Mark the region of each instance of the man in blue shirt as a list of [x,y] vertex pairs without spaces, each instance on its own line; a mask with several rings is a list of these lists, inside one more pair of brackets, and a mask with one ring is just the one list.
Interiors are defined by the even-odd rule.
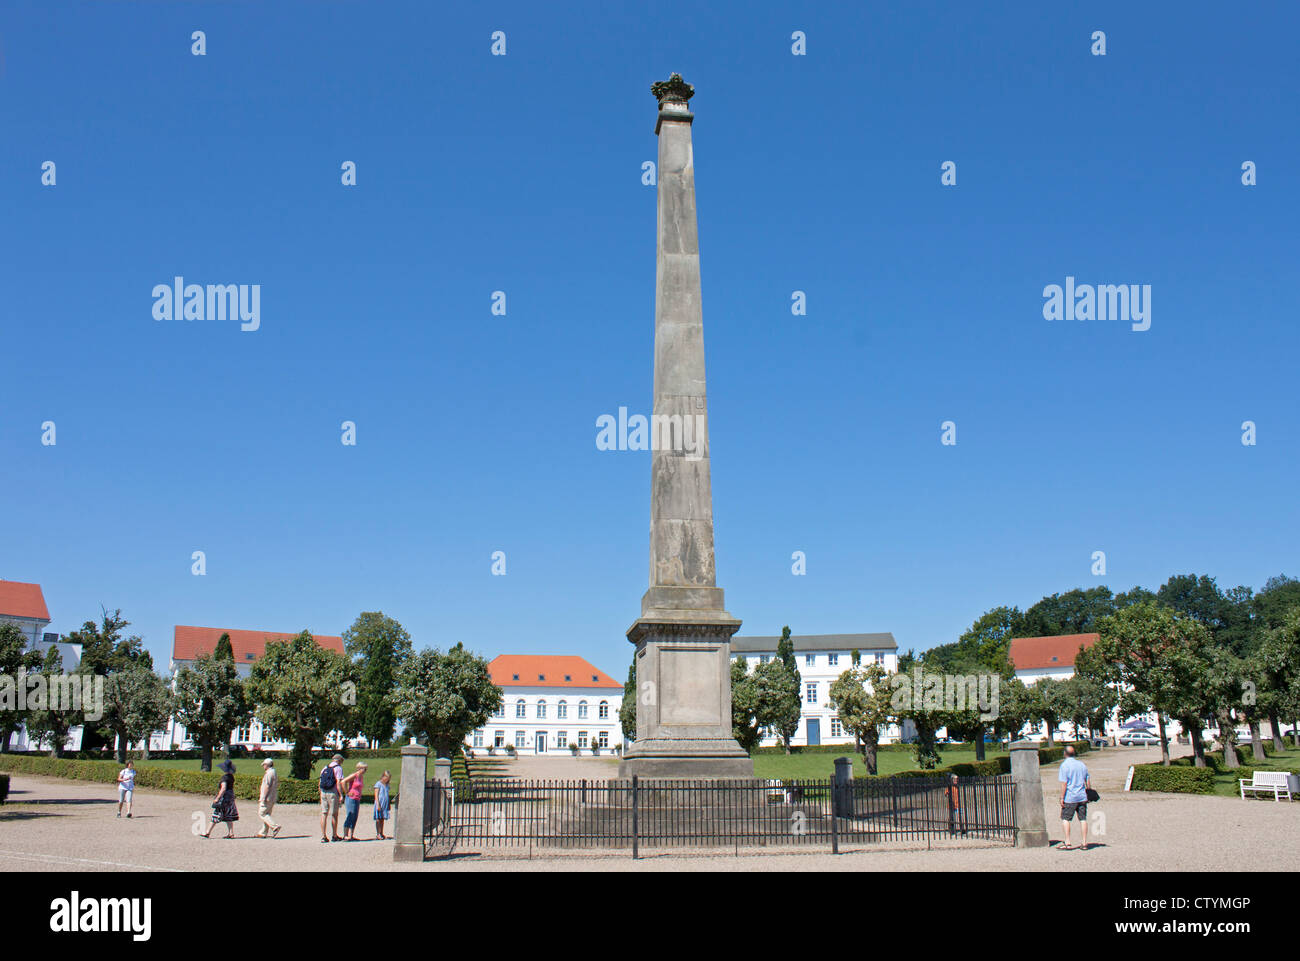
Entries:
[[1071,840],[1071,821],[1077,815],[1080,822],[1082,838],[1079,850],[1087,850],[1087,791],[1090,786],[1088,771],[1086,765],[1075,757],[1075,750],[1073,746],[1066,746],[1064,752],[1066,756],[1060,767],[1058,779],[1062,783],[1061,804],[1061,818],[1065,838],[1060,850],[1074,850]]

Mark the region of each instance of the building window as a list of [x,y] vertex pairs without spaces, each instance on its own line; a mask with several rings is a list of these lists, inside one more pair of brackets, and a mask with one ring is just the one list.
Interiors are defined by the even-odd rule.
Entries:
[[598,706],[598,719],[607,719],[609,716],[609,702],[603,699]]
[[839,718],[836,716],[831,718],[830,725],[831,736],[836,737],[844,736],[844,731]]
[[236,743],[247,743],[251,740],[250,735],[250,729],[247,727],[239,727],[236,733]]
[[571,679],[571,675],[566,674],[563,679],[567,682],[571,682],[572,678]]
[[817,704],[817,686],[816,682],[806,683],[806,703],[811,704]]
[[498,748],[504,747],[505,741],[504,732],[500,730],[496,730],[494,733],[494,746]]
[[567,719],[567,702],[564,700],[560,700],[557,705],[557,719]]
[[764,664],[768,663],[769,659],[769,655],[761,655],[759,659],[760,664]]
[[526,718],[526,705],[524,699],[521,698],[516,701],[516,718]]
[[832,653],[828,655],[828,665],[832,667],[837,666],[838,660],[838,654]]
[[601,731],[599,734],[599,738],[598,743],[601,748],[608,748],[609,744],[609,731]]
[[561,730],[556,733],[556,746],[561,749],[564,749],[568,747],[567,736],[567,731]]
[[493,715],[494,717],[505,718],[505,705],[503,700],[501,704],[497,707]]
[[805,657],[805,664],[810,667],[815,665],[815,655],[811,654],[807,654]]
[[514,745],[518,750],[524,748],[526,744],[526,732],[522,730],[515,730]]
[[474,731],[473,736],[472,747],[479,748],[483,747],[484,739],[484,731],[481,729]]
[[883,665],[885,662],[885,655],[882,653],[876,653],[874,656],[875,662],[876,664]]
[[547,704],[544,699],[537,702],[537,719],[545,719],[547,715]]
[[578,719],[586,719],[588,716],[588,703],[584,700],[580,700],[578,704]]
[[584,731],[579,731],[578,736],[578,747],[585,750],[588,746],[588,732]]

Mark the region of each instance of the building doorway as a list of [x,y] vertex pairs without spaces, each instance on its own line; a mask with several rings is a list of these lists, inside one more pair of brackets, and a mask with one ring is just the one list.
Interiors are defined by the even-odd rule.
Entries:
[[535,736],[535,753],[538,754],[545,753],[546,749],[546,737],[544,732],[537,732]]
[[807,745],[813,746],[821,744],[820,735],[820,719],[814,718],[808,718],[806,722],[807,732]]

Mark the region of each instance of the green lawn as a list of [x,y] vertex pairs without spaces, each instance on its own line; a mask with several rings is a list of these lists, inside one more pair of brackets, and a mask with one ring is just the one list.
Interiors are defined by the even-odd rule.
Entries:
[[[1290,747],[1282,753],[1273,755],[1249,769],[1240,769],[1215,776],[1214,793],[1221,796],[1233,796],[1240,797],[1239,779],[1250,779],[1252,770],[1273,771],[1288,771],[1300,774],[1300,748]],[[1274,801],[1271,795],[1255,794],[1254,797]]]
[[[853,758],[853,777],[861,777],[867,774],[860,754],[855,754],[850,746],[842,754],[816,753],[783,755],[777,754],[759,754],[753,756],[755,776],[764,779],[800,779],[831,778],[834,773],[834,759],[840,755]],[[889,774],[916,769],[917,765],[910,750],[904,751],[889,750],[877,752],[878,774]],[[946,750],[939,744],[940,766],[976,760],[974,750]],[[1007,753],[988,744],[985,755],[987,760],[992,760],[1000,753]]]

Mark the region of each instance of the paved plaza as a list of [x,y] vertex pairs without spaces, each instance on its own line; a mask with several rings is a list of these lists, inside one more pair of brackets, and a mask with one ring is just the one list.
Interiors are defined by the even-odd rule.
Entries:
[[[1017,850],[1003,845],[920,848],[891,844],[836,856],[821,850],[794,853],[704,854],[688,851],[652,852],[635,862],[625,853],[527,858],[527,849],[460,853],[452,859],[411,865],[392,862],[392,841],[320,844],[316,806],[281,805],[274,814],[285,827],[277,840],[251,838],[258,825],[255,802],[241,801],[236,840],[224,840],[220,825],[209,840],[195,835],[192,824],[206,825],[210,798],[149,790],[136,791],[135,819],[115,819],[116,802],[111,786],[15,774],[9,803],[0,808],[0,871],[221,871],[225,870],[530,871],[553,869],[667,871],[700,870],[791,870],[891,871],[968,870],[1005,871],[1206,871],[1274,869],[1300,863],[1300,805],[1224,797],[1122,792],[1127,765],[1158,760],[1157,749],[1107,749],[1084,756],[1103,801],[1094,807],[1105,814],[1105,832],[1089,851]],[[617,766],[587,760],[528,759],[515,762],[512,776],[540,778],[613,777]],[[1048,829],[1053,841],[1059,839],[1057,764],[1042,769]],[[373,823],[364,807],[359,834],[373,838]]]

